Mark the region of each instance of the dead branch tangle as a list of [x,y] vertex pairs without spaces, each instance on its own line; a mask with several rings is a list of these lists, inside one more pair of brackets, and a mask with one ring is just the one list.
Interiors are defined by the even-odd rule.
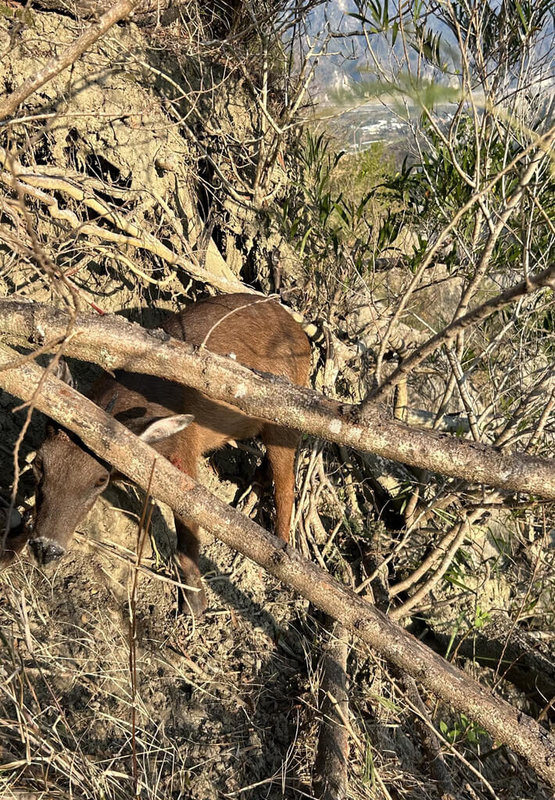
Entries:
[[[292,549],[214,496],[163,458],[102,410],[64,383],[45,374],[41,367],[28,363],[14,367],[18,354],[3,344],[0,348],[0,386],[44,412],[74,432],[96,453],[144,488],[149,486],[153,495],[173,508],[177,514],[187,516],[265,568],[374,648],[392,663],[404,670],[430,690],[478,722],[497,740],[506,744],[528,761],[541,777],[555,787],[555,741],[537,722],[498,698],[426,647],[382,613]],[[44,377],[39,393],[37,387]]]

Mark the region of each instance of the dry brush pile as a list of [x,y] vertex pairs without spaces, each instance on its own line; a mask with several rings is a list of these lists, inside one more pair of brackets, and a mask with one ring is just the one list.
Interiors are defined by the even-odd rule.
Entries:
[[[0,793],[2,797],[171,798],[544,798],[551,797],[555,745],[549,733],[555,684],[553,660],[553,289],[549,173],[553,128],[533,128],[534,110],[519,108],[519,139],[510,114],[469,113],[463,101],[448,132],[425,110],[410,170],[389,165],[370,184],[357,158],[338,160],[326,138],[299,131],[315,50],[294,61],[292,53],[310,5],[224,3],[211,9],[136,5],[133,21],[113,25],[124,4],[96,20],[56,10],[6,10],[1,18],[0,138],[0,328],[17,350],[0,352],[0,495],[12,531],[32,504],[31,457],[44,432],[44,411],[77,432],[87,444],[165,504],[185,507],[208,531],[201,562],[210,608],[200,621],[177,614],[177,573],[171,559],[174,534],[165,505],[153,506],[133,487],[111,489],[91,513],[66,558],[44,573],[24,553],[1,574]],[[306,432],[297,467],[296,552],[283,552],[247,518],[256,516],[271,531],[272,509],[257,483],[263,452],[254,442],[209,458],[201,482],[247,515],[243,518],[188,482],[168,463],[151,476],[151,451],[52,377],[40,377],[50,351],[66,353],[85,391],[101,366],[110,370],[134,360],[143,371],[181,380],[244,409]],[[158,339],[110,318],[111,311],[152,329],[161,322],[157,309],[172,309],[207,292],[253,291],[276,293],[309,321],[315,320],[313,392],[267,381],[232,364],[172,343],[170,368]],[[35,81],[46,63],[50,78],[7,112],[18,90]],[[481,42],[462,70],[488,69]],[[514,75],[491,83],[483,82],[501,96]],[[467,46],[458,17],[451,26]],[[78,58],[74,44],[91,37]],[[70,67],[56,72],[69,51]]]

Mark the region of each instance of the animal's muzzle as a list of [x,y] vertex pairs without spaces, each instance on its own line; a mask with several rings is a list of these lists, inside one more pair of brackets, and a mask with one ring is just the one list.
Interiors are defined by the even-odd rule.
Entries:
[[55,560],[58,560],[65,553],[65,549],[56,542],[46,538],[37,538],[29,540],[29,545],[34,556],[39,565],[43,566]]

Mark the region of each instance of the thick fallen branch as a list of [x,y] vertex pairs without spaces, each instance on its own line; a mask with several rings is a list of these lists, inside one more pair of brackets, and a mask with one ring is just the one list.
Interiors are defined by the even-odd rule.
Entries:
[[95,316],[79,315],[73,320],[68,313],[40,304],[11,300],[0,300],[0,330],[28,339],[32,337],[60,342],[65,339],[63,349],[65,354],[96,363],[111,371],[117,369],[159,375],[196,388],[217,399],[225,400],[251,415],[364,451],[372,452],[390,459],[475,483],[482,483],[508,490],[532,493],[548,499],[555,499],[555,464],[549,460],[527,455],[507,453],[485,445],[464,441],[435,432],[416,429],[391,419],[376,405],[365,409],[331,400],[311,390],[298,387],[274,376],[256,374],[231,360],[173,339],[160,331],[148,331],[117,316]]
[[[193,520],[279,578],[370,645],[392,663],[404,670],[434,693],[476,721],[497,740],[506,744],[528,761],[539,775],[555,787],[555,741],[537,722],[511,707],[430,650],[383,614],[291,548],[218,499],[177,469],[102,410],[67,385],[49,376],[32,362],[13,367],[20,359],[16,352],[2,344],[0,348],[0,387],[26,401],[32,401],[36,407],[74,432],[96,453],[144,488],[149,485],[154,496],[174,509],[177,514]],[[42,377],[41,390],[36,391]],[[153,457],[157,463],[153,471]]]

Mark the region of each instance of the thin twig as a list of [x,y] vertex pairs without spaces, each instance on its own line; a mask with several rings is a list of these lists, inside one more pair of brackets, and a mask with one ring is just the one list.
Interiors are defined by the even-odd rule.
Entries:
[[127,17],[134,7],[138,4],[139,0],[117,0],[119,1],[88,28],[59,56],[50,60],[46,65],[12,92],[0,105],[0,121],[12,115],[21,104],[31,95],[65,69],[70,66],[117,22]]

